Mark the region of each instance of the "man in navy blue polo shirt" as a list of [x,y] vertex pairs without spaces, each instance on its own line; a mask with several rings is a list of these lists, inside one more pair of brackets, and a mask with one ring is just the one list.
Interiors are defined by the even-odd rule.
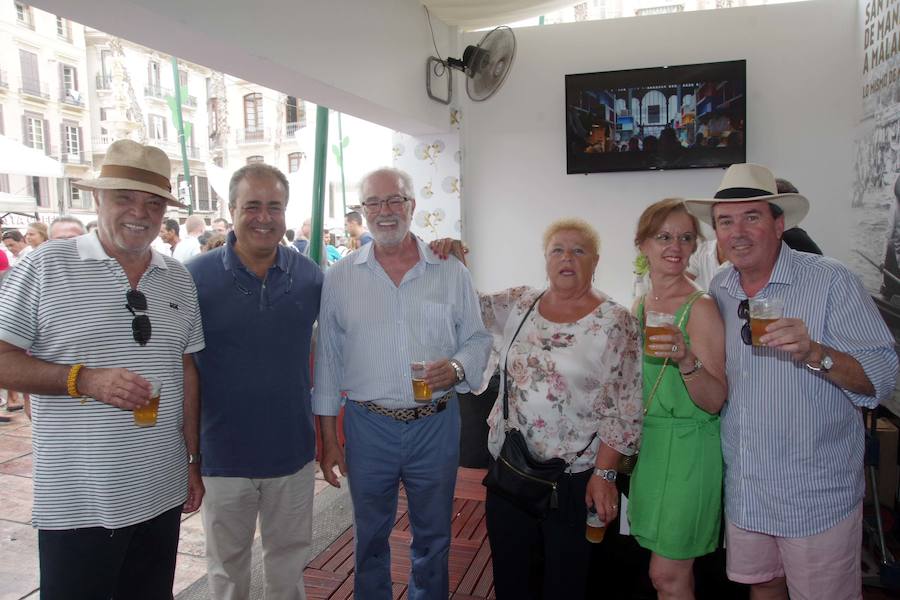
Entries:
[[258,516],[264,555],[266,597],[293,600],[305,599],[302,574],[310,544],[315,461],[315,438],[310,401],[309,350],[313,324],[317,320],[323,276],[319,268],[306,257],[279,244],[285,232],[285,211],[290,187],[283,173],[271,166],[260,163],[244,166],[231,177],[228,206],[235,226],[224,246],[194,258],[187,266],[197,287],[203,325],[207,334],[207,350],[195,356],[201,382],[201,470],[207,490],[203,521],[206,534],[209,582],[212,598],[229,600],[249,597],[251,550]]

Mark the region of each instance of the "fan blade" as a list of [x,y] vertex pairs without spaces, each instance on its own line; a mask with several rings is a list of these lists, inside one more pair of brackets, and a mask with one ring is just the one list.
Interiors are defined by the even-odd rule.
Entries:
[[507,27],[498,27],[488,33],[470,55],[470,60],[467,65],[467,92],[472,101],[483,101],[493,95],[502,84],[511,67],[515,55],[516,47],[515,37],[511,29]]

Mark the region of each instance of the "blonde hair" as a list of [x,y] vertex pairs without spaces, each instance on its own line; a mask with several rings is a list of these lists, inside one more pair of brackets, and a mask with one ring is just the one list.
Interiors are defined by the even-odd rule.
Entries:
[[599,255],[601,243],[596,229],[587,222],[578,218],[564,218],[552,222],[546,229],[543,234],[543,248],[546,253],[551,238],[558,233],[562,231],[574,231],[580,234],[584,238],[587,243],[588,248],[595,255]]
[[684,213],[689,217],[698,239],[703,239],[698,218],[689,212],[682,198],[666,198],[648,206],[639,217],[634,242],[636,247],[656,234],[670,215],[677,213]]
[[27,229],[30,229],[42,236],[44,242],[48,241],[49,237],[47,225],[42,222],[33,222],[28,224]]

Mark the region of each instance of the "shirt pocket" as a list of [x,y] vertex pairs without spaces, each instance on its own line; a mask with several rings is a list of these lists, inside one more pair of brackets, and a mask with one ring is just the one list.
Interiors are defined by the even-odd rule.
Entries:
[[426,347],[439,349],[444,356],[452,356],[456,348],[454,323],[452,305],[443,303],[425,302],[421,304],[421,318],[422,328],[420,332],[420,340]]

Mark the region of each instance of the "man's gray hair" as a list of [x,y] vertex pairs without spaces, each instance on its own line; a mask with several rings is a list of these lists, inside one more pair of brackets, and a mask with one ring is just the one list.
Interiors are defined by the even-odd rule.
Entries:
[[360,201],[363,202],[367,199],[363,196],[368,180],[374,177],[382,175],[389,175],[397,178],[404,196],[410,199],[415,199],[415,195],[412,178],[409,174],[402,170],[390,167],[382,167],[367,174],[361,179],[360,186]]
[[68,215],[63,215],[54,219],[51,223],[49,227],[50,231],[58,223],[70,223],[77,224],[80,228],[82,234],[86,233],[85,227],[81,220],[76,217]]
[[287,204],[289,197],[289,183],[284,173],[274,166],[263,163],[251,163],[240,168],[234,172],[230,180],[229,189],[229,208],[233,210],[236,206],[237,196],[237,188],[242,180],[249,177],[260,178],[270,177],[279,180],[285,191],[285,204]]

